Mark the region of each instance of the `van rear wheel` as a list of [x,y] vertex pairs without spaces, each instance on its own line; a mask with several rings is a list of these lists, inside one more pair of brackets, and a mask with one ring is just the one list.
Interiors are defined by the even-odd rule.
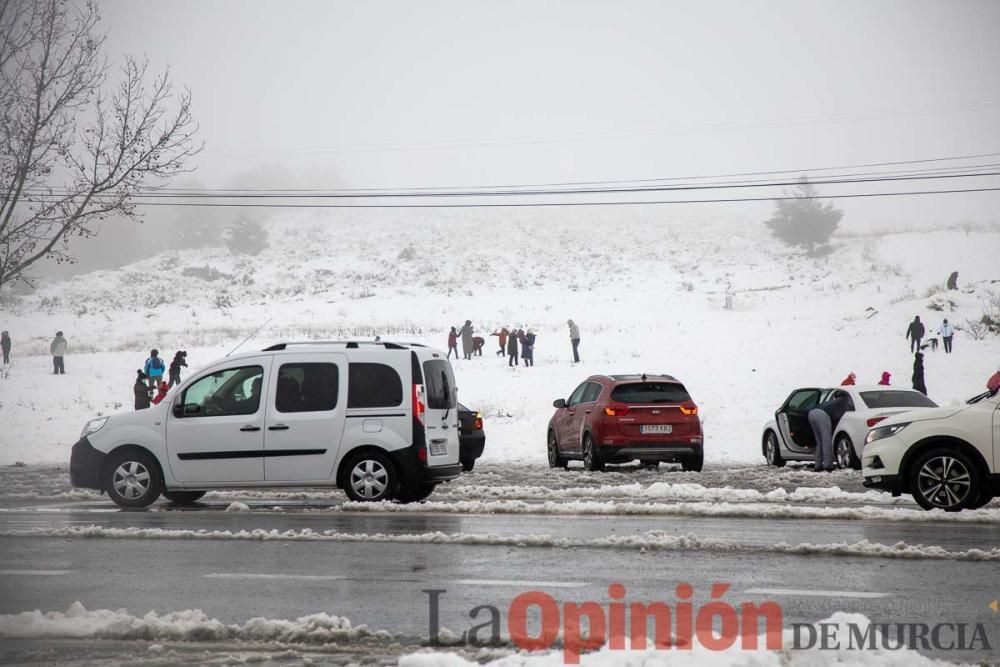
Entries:
[[394,499],[399,489],[399,481],[396,468],[388,457],[379,451],[369,450],[351,457],[344,467],[345,471],[341,486],[350,500],[358,502],[370,502],[389,501]]

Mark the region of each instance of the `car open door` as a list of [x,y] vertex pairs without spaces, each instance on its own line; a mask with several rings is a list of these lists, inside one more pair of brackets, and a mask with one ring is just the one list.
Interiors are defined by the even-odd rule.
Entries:
[[776,413],[776,421],[785,445],[790,451],[800,453],[812,453],[816,447],[811,427],[808,422],[808,412],[819,404],[824,390],[820,388],[801,388],[793,391]]

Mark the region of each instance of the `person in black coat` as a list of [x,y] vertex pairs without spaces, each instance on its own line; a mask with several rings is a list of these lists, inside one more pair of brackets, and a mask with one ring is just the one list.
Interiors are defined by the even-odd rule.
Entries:
[[815,444],[814,470],[818,472],[829,472],[833,470],[834,460],[832,437],[841,419],[847,411],[847,395],[842,393],[837,398],[829,399],[819,404],[807,413],[807,418],[813,432]]
[[135,410],[150,408],[150,389],[147,383],[147,377],[142,370],[137,370],[137,377],[133,388],[135,401]]
[[181,382],[180,371],[181,366],[187,368],[186,357],[186,351],[177,351],[174,358],[170,364],[168,369],[169,377],[168,389],[173,387],[176,383],[178,386]]
[[507,343],[508,365],[511,367],[519,365],[518,355],[519,349],[519,344],[517,332],[512,330],[508,337]]
[[919,316],[915,316],[914,320],[910,324],[905,335],[911,341],[911,354],[920,350],[920,342],[925,334],[925,328],[923,324],[920,320]]
[[914,360],[912,380],[912,386],[915,391],[918,391],[926,396],[927,392],[924,374],[923,353],[917,352]]

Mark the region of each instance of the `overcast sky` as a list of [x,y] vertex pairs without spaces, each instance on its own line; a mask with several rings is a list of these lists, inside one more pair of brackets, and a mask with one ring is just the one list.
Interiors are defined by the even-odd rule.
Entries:
[[[988,0],[681,2],[524,2],[416,1],[102,0],[108,55],[146,54],[156,69],[169,65],[176,80],[190,86],[206,149],[199,159],[198,178],[208,186],[222,186],[233,174],[264,164],[281,165],[308,187],[452,186],[667,177],[827,166],[1000,152],[1000,2]],[[841,201],[850,222],[1000,220],[1000,195],[986,194]],[[906,189],[1000,185],[1000,178],[907,184]]]

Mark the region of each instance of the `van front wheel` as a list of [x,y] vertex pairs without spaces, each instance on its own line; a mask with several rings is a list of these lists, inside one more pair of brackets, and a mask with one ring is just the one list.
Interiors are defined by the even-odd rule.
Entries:
[[104,486],[111,500],[121,507],[134,508],[146,507],[155,501],[160,495],[162,486],[158,465],[150,454],[140,451],[130,451],[114,455],[108,463],[105,474]]
[[350,500],[358,502],[369,502],[390,501],[394,499],[398,491],[399,483],[396,468],[386,455],[378,451],[370,450],[352,457],[345,466],[345,472],[342,487]]

